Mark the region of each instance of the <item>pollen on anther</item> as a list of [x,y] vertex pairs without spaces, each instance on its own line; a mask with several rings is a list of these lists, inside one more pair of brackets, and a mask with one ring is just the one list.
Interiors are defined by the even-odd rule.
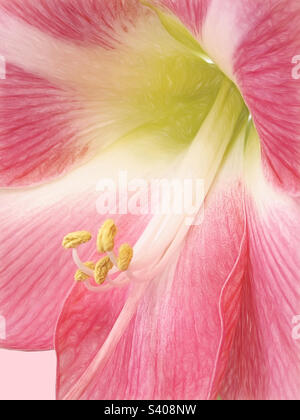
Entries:
[[62,246],[66,249],[76,248],[80,245],[90,241],[92,237],[91,233],[87,231],[80,231],[76,232],[73,232],[64,237],[62,244]]
[[100,285],[104,283],[110,270],[113,268],[113,264],[110,259],[109,257],[104,257],[100,260],[99,260],[95,267],[94,275],[95,277],[95,282]]
[[116,235],[117,231],[117,228],[113,220],[109,219],[102,226],[99,231],[97,239],[97,249],[99,253],[111,252],[114,248],[114,239]]
[[117,261],[117,265],[120,271],[124,271],[128,270],[128,269],[133,257],[133,250],[128,244],[124,244],[120,247]]

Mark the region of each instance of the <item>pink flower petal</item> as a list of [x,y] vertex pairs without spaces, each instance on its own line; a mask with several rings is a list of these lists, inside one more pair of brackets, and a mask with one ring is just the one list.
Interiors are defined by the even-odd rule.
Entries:
[[153,3],[159,6],[163,7],[163,9],[172,13],[197,37],[201,34],[202,26],[205,20],[206,16],[211,0],[153,0]]
[[[139,280],[150,279],[141,298],[136,287],[128,290],[123,289],[101,294],[88,293],[81,285],[75,287],[66,302],[58,323],[56,335],[56,349],[58,356],[58,371],[57,394],[59,399],[167,399],[216,398],[219,384],[222,378],[239,313],[241,280],[243,276],[245,245],[244,217],[240,185],[236,185],[217,191],[207,202],[205,222],[202,226],[193,227],[187,237],[179,259],[166,268],[151,281],[151,274],[145,269]],[[129,299],[121,312],[128,295]],[[139,299],[138,307],[134,299]]]
[[300,52],[300,5],[298,0],[287,1],[271,2],[259,1],[253,2],[243,1],[244,10],[241,14],[240,19],[242,23],[248,21],[248,28],[241,39],[241,42],[236,51],[234,59],[234,68],[239,86],[250,109],[256,125],[262,144],[262,150],[265,167],[265,173],[272,182],[290,192],[300,194],[300,82],[292,78],[292,58]]
[[117,22],[125,31],[129,26],[134,24],[141,10],[141,6],[139,0],[128,0],[124,1],[116,0],[63,0],[65,1],[57,0],[12,0],[8,2],[7,0],[1,0],[0,3],[1,8],[11,14],[21,19],[26,23],[52,36],[79,44],[90,45],[96,44],[105,47],[110,48],[115,44],[116,36],[114,28]]
[[294,321],[300,314],[300,291],[299,282],[300,260],[300,212],[299,204],[286,197],[274,194],[264,190],[263,194],[249,197],[247,203],[247,214],[249,237],[249,260],[248,267],[243,284],[243,304],[229,364],[220,394],[223,399],[300,400],[300,342],[295,333],[297,326]]
[[[34,0],[8,2],[0,0],[0,56],[4,58],[6,69],[5,80],[0,80],[0,187],[17,187],[38,184],[50,180],[66,173],[72,168],[87,160],[103,147],[104,143],[112,142],[136,127],[120,122],[120,116],[107,114],[108,106],[103,98],[109,96],[112,86],[108,87],[108,82],[99,83],[111,70],[103,70],[101,58],[108,50],[120,45],[121,41],[135,25],[139,16],[149,16],[149,9],[142,6],[137,0],[124,1],[63,1],[51,0],[42,2]],[[117,120],[108,142],[104,127]],[[119,128],[118,123],[123,127],[123,131]]]
[[76,162],[86,156],[87,146],[79,142],[78,131],[74,122],[76,113],[80,112],[81,106],[79,102],[69,94],[59,87],[36,75],[26,72],[20,68],[6,63],[6,79],[0,82],[0,125],[1,129],[0,136],[0,183],[1,187],[20,186],[39,183],[65,173]]

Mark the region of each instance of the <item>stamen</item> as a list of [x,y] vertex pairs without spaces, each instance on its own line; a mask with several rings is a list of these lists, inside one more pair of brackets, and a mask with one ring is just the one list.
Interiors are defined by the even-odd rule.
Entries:
[[124,244],[120,247],[119,252],[119,253],[117,261],[117,267],[118,267],[120,271],[127,271],[132,260],[133,256],[133,250],[128,244]]
[[[90,275],[86,274],[86,273],[79,269],[75,274],[75,281],[80,282],[84,282],[91,277]],[[93,262],[88,262],[83,264],[90,269],[94,271],[95,269],[95,263]]]
[[101,287],[97,286],[93,286],[89,281],[85,281],[84,284],[87,290],[94,293],[102,293],[110,290],[114,288],[115,287],[109,284],[102,285]]
[[94,277],[94,271],[87,267],[81,260],[78,254],[77,249],[73,249],[72,256],[73,254],[73,259],[78,268],[89,277]]
[[[117,228],[113,220],[109,219],[103,224],[99,232],[97,239],[97,248],[98,252],[108,254],[100,259],[96,265],[93,261],[83,263],[78,254],[77,247],[91,240],[92,236],[89,232],[85,231],[74,232],[67,235],[63,241],[63,247],[67,249],[73,248],[72,253],[74,261],[78,268],[75,274],[75,280],[78,282],[83,282],[87,289],[94,292],[104,292],[116,287],[123,287],[131,281],[137,280],[133,274],[129,269],[133,256],[133,250],[128,244],[124,244],[120,247],[118,257],[114,253],[114,240],[117,232]],[[114,274],[120,271],[124,274],[113,280],[107,277],[109,272],[114,266],[116,267],[113,271]],[[94,279],[97,286],[92,283],[91,279]],[[102,284],[106,281],[105,285]]]
[[[114,265],[118,270],[122,271],[118,266],[118,259],[114,253],[113,251],[111,252],[107,252],[107,254],[110,258],[110,259]],[[125,274],[129,280],[134,281],[138,280],[137,279],[134,275],[129,268],[129,265],[128,266],[128,267],[125,271],[124,269]],[[132,255],[133,257],[133,249],[132,251]],[[130,260],[129,264],[130,264],[131,260]],[[130,258],[132,259],[132,257]]]
[[62,246],[66,249],[76,248],[82,244],[89,242],[92,238],[92,234],[86,231],[77,231],[79,232],[75,232],[71,233],[64,237],[62,244]]
[[97,248],[99,253],[111,252],[114,248],[114,239],[116,235],[117,231],[116,225],[115,224],[113,220],[109,219],[104,223],[99,231],[97,239]]
[[109,252],[108,250],[107,254],[110,258],[111,261],[116,268],[117,269],[118,269],[117,258],[114,252],[112,251]]
[[95,293],[101,293],[106,292],[115,288],[121,288],[128,284],[130,280],[126,277],[121,280],[114,281],[110,280],[106,280],[108,281],[100,287],[98,286],[93,286],[88,280],[84,282],[84,284],[87,289],[88,290]]
[[108,256],[107,256],[103,258],[96,264],[95,271],[95,280],[98,285],[102,285],[105,281],[110,270],[112,269],[113,265],[113,264]]

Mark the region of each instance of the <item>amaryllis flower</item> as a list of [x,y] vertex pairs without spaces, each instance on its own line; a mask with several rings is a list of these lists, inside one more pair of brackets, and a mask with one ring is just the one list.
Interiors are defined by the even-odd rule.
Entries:
[[[56,350],[58,359],[57,398],[62,399],[217,399],[298,399],[300,395],[300,344],[292,333],[295,319],[300,313],[300,202],[300,83],[295,76],[295,59],[300,53],[300,0],[109,0],[0,0],[0,54],[6,62],[6,79],[0,81],[0,181],[1,185],[0,314],[6,321],[6,336],[0,339],[1,348],[27,350]],[[198,206],[197,217],[204,211],[203,222],[188,225],[183,214],[118,214],[115,208],[102,215],[97,204],[102,198],[99,180],[116,180],[120,171],[126,172],[131,179],[204,179],[206,200]],[[73,248],[74,263],[71,252],[60,246],[65,236],[64,246]]]

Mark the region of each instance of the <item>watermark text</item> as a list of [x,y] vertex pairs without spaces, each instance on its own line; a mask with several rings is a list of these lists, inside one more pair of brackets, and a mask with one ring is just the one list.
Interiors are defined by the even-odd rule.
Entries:
[[6,79],[6,61],[4,57],[0,55],[0,80],[2,80]]
[[123,215],[127,214],[136,215],[169,215],[184,216],[186,226],[199,225],[203,222],[204,216],[204,207],[203,205],[205,196],[204,183],[203,179],[153,179],[149,180],[141,179],[133,179],[129,180],[127,172],[121,170],[116,181],[112,179],[101,179],[97,185],[97,191],[101,193],[97,201],[97,210],[100,215],[115,214]]
[[298,56],[294,56],[291,63],[295,65],[292,70],[292,78],[296,80],[299,80],[300,78],[300,55],[296,55]]
[[293,330],[292,331],[292,336],[293,340],[300,340],[300,315],[298,315],[293,318],[292,322],[294,326]]
[[0,315],[0,338],[1,340],[5,340],[6,338],[6,321],[5,317],[4,317]]

